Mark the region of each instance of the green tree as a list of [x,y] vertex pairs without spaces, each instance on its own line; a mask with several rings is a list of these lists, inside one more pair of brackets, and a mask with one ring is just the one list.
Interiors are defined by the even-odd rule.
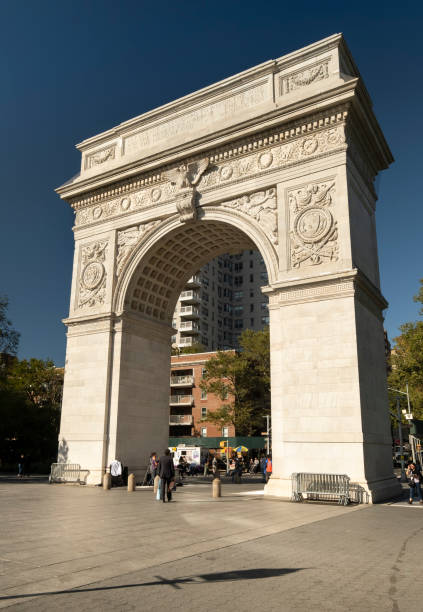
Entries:
[[263,415],[268,414],[270,410],[270,366],[269,333],[268,328],[262,331],[254,332],[248,329],[241,334],[239,341],[241,347],[239,351],[218,351],[217,355],[209,360],[206,365],[206,370],[201,386],[203,390],[216,395],[224,402],[219,410],[207,413],[204,421],[214,423],[220,427],[227,425],[233,425],[237,434],[247,436],[258,435],[263,427]]
[[8,300],[7,296],[0,296],[0,353],[5,353],[11,355],[15,355],[17,351],[20,335],[12,326],[11,321],[7,318]]
[[[406,323],[400,326],[401,335],[394,339],[394,347],[391,356],[391,364],[392,368],[388,379],[390,387],[404,390],[407,382],[409,385],[410,399],[412,403],[412,410],[415,417],[419,419],[423,419],[423,321],[419,321]],[[415,301],[419,302],[423,304],[423,279],[422,279],[419,293],[414,297]],[[419,312],[423,315],[423,307]]]
[[16,360],[8,369],[7,375],[2,378],[0,385],[0,458],[6,463],[15,461],[20,453],[30,456],[33,461],[51,461],[55,456],[57,449],[57,437],[59,428],[61,399],[63,380],[63,369],[54,367],[53,362],[34,359],[20,361]]

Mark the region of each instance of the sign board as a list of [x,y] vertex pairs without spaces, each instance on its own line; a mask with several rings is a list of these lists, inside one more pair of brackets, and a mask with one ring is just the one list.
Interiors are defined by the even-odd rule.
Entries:
[[404,415],[407,420],[412,420],[413,418],[413,414],[411,413],[407,413]]

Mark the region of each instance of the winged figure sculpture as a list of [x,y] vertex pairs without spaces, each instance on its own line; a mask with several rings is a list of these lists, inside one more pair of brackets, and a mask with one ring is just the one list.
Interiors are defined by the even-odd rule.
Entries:
[[209,159],[207,157],[188,164],[182,164],[177,168],[166,170],[163,174],[164,178],[168,179],[172,184],[176,185],[178,190],[195,187],[198,183],[202,175],[209,165]]

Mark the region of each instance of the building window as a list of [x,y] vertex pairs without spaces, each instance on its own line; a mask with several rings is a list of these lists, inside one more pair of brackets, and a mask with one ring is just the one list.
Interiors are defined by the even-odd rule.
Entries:
[[236,262],[234,266],[234,272],[238,272],[242,271],[243,267],[243,262]]
[[266,312],[268,311],[268,303],[266,302],[262,302],[261,305],[261,311]]
[[269,316],[263,316],[262,315],[261,320],[262,325],[268,325],[269,323]]
[[207,408],[206,406],[202,406],[201,409],[201,417],[204,418],[206,417],[207,413]]
[[243,291],[241,290],[237,291],[234,291],[234,300],[238,301],[243,299]]
[[204,378],[205,374],[206,376],[207,369],[203,367],[201,373],[202,378]]
[[242,329],[243,327],[243,320],[241,319],[236,319],[234,322],[234,328],[237,329]]
[[250,260],[250,262],[249,267],[252,268],[253,268],[254,263],[253,260]]
[[254,298],[254,290],[252,289],[250,289],[250,298]]
[[234,285],[237,286],[241,286],[243,283],[243,276],[235,276],[234,279]]
[[206,391],[202,389],[201,390],[201,399],[203,400],[207,399],[207,391]]
[[228,437],[229,435],[229,428],[227,427],[223,427],[222,430],[222,436],[224,437]]
[[207,429],[206,427],[202,427],[201,430],[201,436],[203,437],[207,437]]
[[250,326],[253,327],[254,327],[254,318],[250,318]]
[[250,312],[254,312],[254,303],[251,303],[250,306]]
[[254,282],[254,275],[252,274],[250,274],[250,281],[251,283]]
[[238,306],[234,306],[233,311],[234,316],[240,317],[243,313],[243,306],[241,305],[236,305]]
[[260,274],[260,280],[267,283],[268,281],[268,276],[266,271],[262,271]]

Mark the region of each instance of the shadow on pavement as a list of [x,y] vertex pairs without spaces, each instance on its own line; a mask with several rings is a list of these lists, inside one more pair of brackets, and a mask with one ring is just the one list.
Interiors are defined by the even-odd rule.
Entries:
[[32,597],[67,594],[86,592],[104,591],[139,587],[168,585],[176,589],[181,589],[179,585],[212,583],[217,582],[262,579],[267,578],[278,577],[300,571],[308,568],[258,568],[246,570],[234,570],[226,572],[220,572],[183,577],[171,579],[167,579],[161,576],[155,576],[155,581],[141,583],[112,586],[83,588],[78,588],[46,592],[21,594],[21,595],[0,596],[0,600],[20,599]]

